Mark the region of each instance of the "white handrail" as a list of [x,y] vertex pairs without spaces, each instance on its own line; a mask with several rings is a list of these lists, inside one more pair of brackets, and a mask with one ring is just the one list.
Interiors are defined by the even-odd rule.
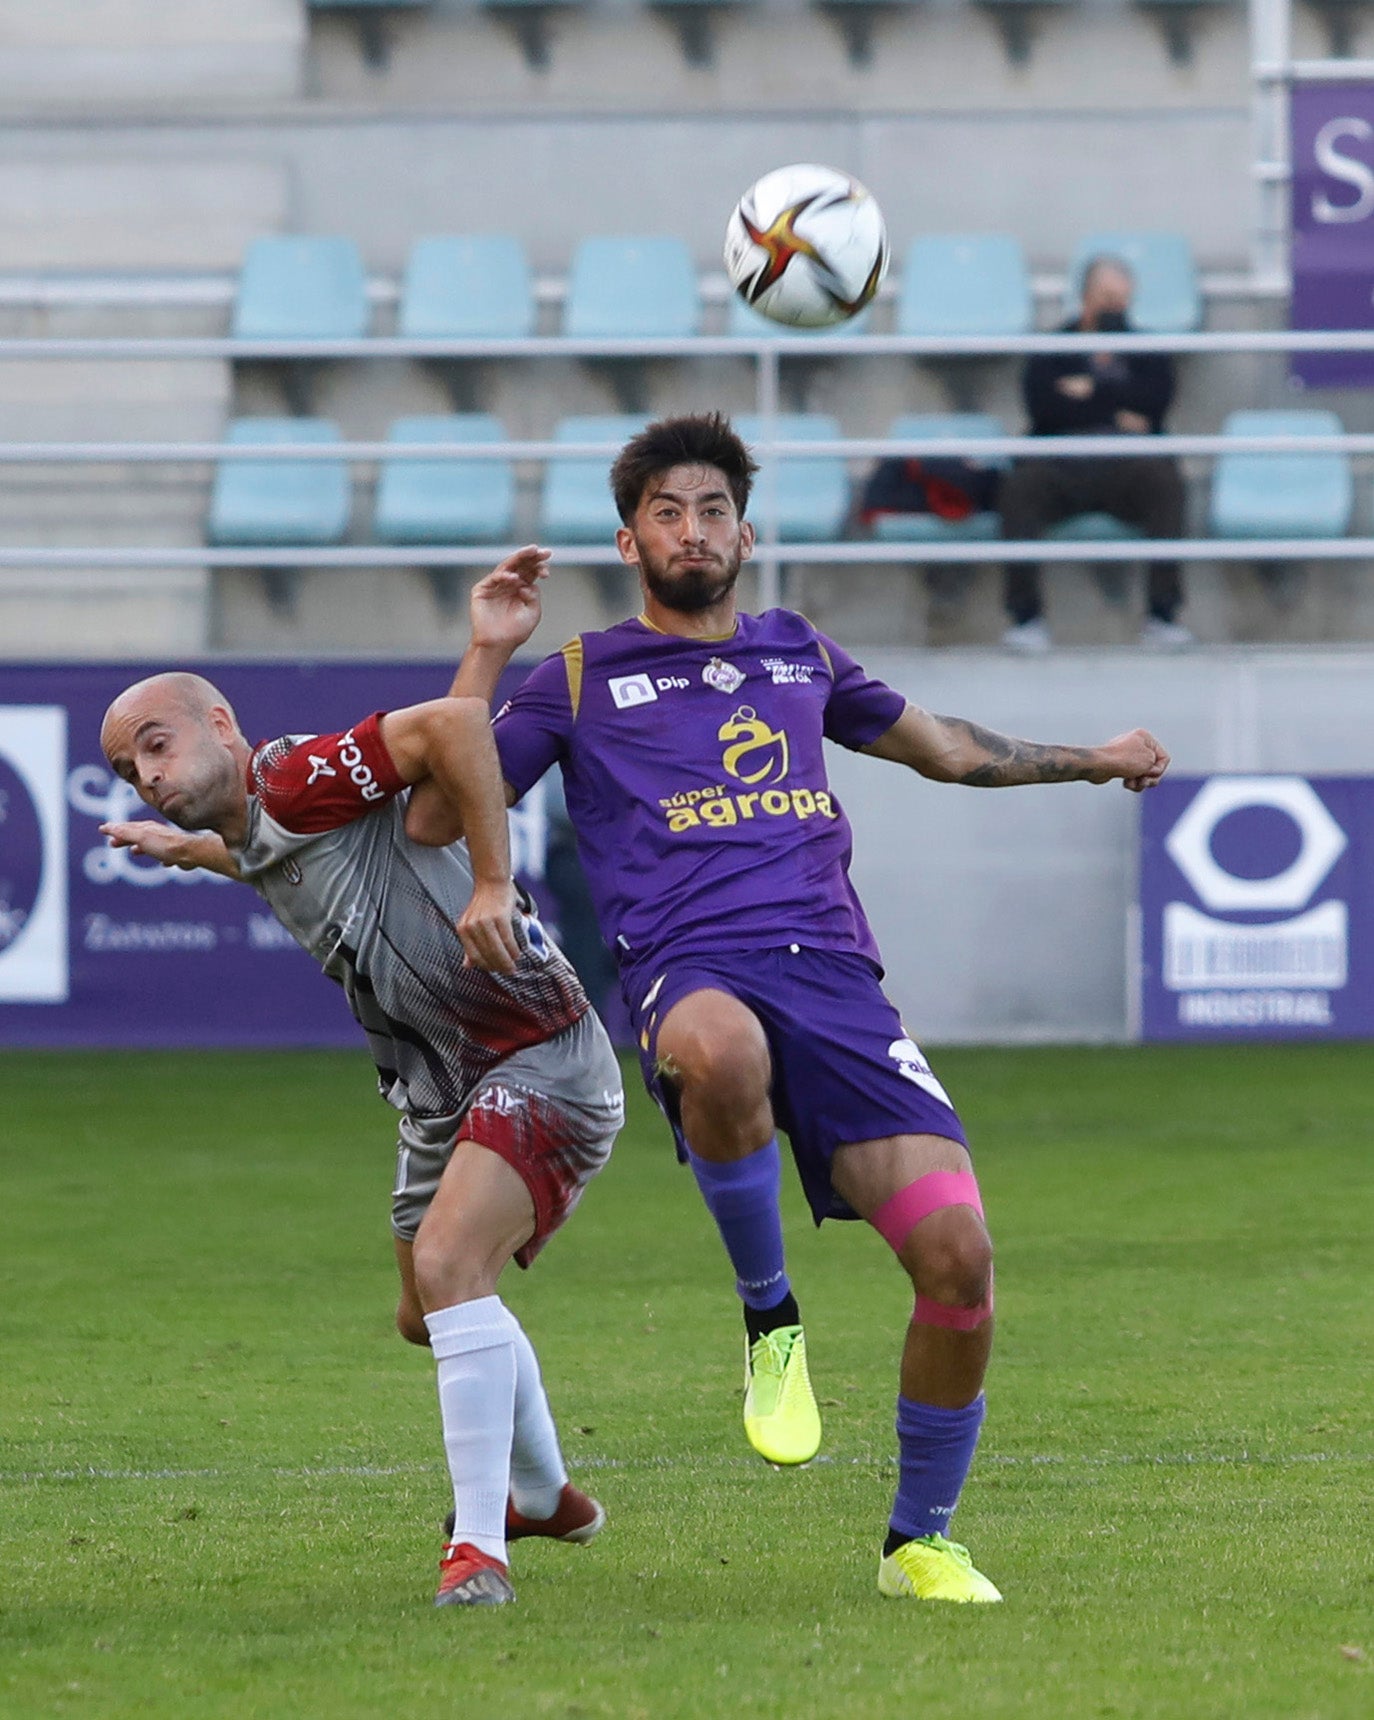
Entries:
[[[1138,562],[1143,560],[1282,561],[1329,561],[1374,559],[1374,537],[1236,540],[1207,538],[1076,541],[914,541],[778,542],[768,550],[779,562],[817,564],[907,564],[1013,562]],[[519,546],[511,545],[282,547],[252,545],[187,548],[0,546],[0,567],[103,568],[274,568],[491,567]],[[551,544],[555,562],[582,567],[624,565],[611,544]],[[753,564],[766,575],[769,561],[760,553]]]
[[[485,463],[508,461],[532,463],[571,459],[615,459],[620,443],[511,440],[476,443],[464,441],[426,442],[335,441],[306,443],[166,442],[0,443],[0,465],[67,464],[199,464],[252,461],[381,463],[461,460]],[[1112,457],[1203,456],[1242,453],[1374,455],[1374,432],[1309,436],[1184,434],[887,438],[871,437],[794,440],[761,436],[749,443],[754,453],[791,459],[830,457],[855,460],[934,455],[986,459],[1008,456],[1067,457]]]
[[0,337],[0,359],[150,360],[155,359],[225,359],[239,362],[364,359],[649,358],[742,356],[795,358],[811,356],[932,357],[948,358],[1113,352],[1131,353],[1374,352],[1374,328],[1361,329],[1102,334],[1047,332],[1017,335],[951,337],[886,334],[702,335],[672,339],[639,337],[614,340],[549,336],[483,340],[415,339],[387,336],[334,340],[251,340],[222,337]]

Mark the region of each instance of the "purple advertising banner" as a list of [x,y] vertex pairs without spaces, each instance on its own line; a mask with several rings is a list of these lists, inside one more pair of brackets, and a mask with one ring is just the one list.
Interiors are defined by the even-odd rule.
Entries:
[[[1296,329],[1374,329],[1374,83],[1296,84],[1291,91],[1291,328]],[[1295,354],[1291,369],[1296,380],[1313,387],[1374,386],[1374,353]]]
[[[0,666],[0,1046],[328,1046],[360,1043],[342,993],[290,939],[253,889],[225,879],[164,868],[108,846],[97,827],[107,819],[149,815],[129,786],[112,775],[99,749],[99,726],[107,705],[123,688],[161,664]],[[373,711],[396,708],[445,693],[453,671],[443,663],[219,663],[206,670],[232,703],[250,740],[344,729]],[[543,796],[537,789],[510,815],[516,871],[541,901],[545,839]]]
[[1140,918],[1139,1023],[1146,1040],[1374,1038],[1374,777],[1232,776],[1166,779],[1142,801],[1139,901]]

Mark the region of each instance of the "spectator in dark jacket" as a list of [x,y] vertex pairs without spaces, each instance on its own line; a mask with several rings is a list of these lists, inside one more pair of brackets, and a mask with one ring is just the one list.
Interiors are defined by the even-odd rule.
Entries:
[[[999,499],[1004,539],[1035,539],[1065,519],[1086,512],[1107,512],[1151,538],[1177,538],[1183,533],[1184,495],[1181,473],[1175,459],[1161,455],[1133,457],[1038,457],[1017,461],[1002,483]],[[1173,365],[1165,354],[1041,354],[1029,358],[1022,381],[1031,435],[1160,433],[1174,391]],[[1080,314],[1063,325],[1064,332],[1125,332],[1134,282],[1128,266],[1114,257],[1098,257],[1084,271]],[[1039,564],[1014,562],[1005,569],[1005,603],[1010,623],[1003,643],[1020,650],[1045,650],[1050,638],[1043,617]],[[1182,597],[1178,563],[1157,561],[1149,565],[1144,642],[1175,647],[1191,643],[1192,635],[1174,619]]]

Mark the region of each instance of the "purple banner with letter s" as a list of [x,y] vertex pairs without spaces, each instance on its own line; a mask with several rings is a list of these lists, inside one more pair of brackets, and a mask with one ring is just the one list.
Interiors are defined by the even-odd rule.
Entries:
[[[1374,83],[1298,84],[1291,90],[1291,262],[1292,284],[1291,325],[1292,329],[1374,329]],[[1293,377],[1311,387],[1374,386],[1374,351],[1294,355]]]
[[[362,1044],[341,992],[292,941],[251,887],[205,874],[168,869],[108,845],[97,826],[110,819],[153,816],[107,766],[99,746],[100,722],[109,703],[125,687],[163,664],[0,666],[0,1046],[317,1046]],[[218,663],[203,668],[234,707],[249,741],[345,729],[373,711],[398,708],[446,693],[452,665],[432,663]],[[511,815],[515,870],[544,906],[545,829],[542,793],[536,788]]]
[[1153,1040],[1374,1038],[1374,778],[1238,775],[1165,779],[1142,803],[1139,904],[1140,930],[1138,1015],[1142,1038]]

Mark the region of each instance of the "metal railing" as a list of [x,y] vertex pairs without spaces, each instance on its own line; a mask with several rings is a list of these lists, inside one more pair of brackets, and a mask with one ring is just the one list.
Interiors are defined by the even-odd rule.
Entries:
[[[961,339],[875,334],[816,334],[791,337],[706,335],[683,339],[581,340],[550,336],[505,340],[422,340],[381,337],[335,341],[247,341],[228,338],[41,337],[0,339],[0,359],[89,360],[204,359],[252,361],[600,358],[682,359],[736,355],[756,366],[756,412],[765,427],[779,416],[779,367],[790,359],[875,357],[956,358],[1109,351],[1181,354],[1374,352],[1374,329],[1343,331],[1256,331],[1118,335],[1046,333]],[[1224,453],[1341,452],[1352,457],[1374,455],[1374,434],[1309,437],[1185,435],[888,439],[877,437],[790,441],[764,434],[754,443],[763,463],[755,506],[761,603],[778,601],[782,564],[923,564],[1045,560],[1103,563],[1158,559],[1229,561],[1374,560],[1374,538],[1222,539],[1133,540],[1005,542],[781,541],[772,490],[778,459],[833,457],[856,461],[901,455],[996,459],[1030,455],[1127,458],[1163,455],[1211,458]],[[574,458],[615,458],[617,445],[529,439],[477,444],[356,441],[315,444],[170,442],[0,443],[0,466],[165,464],[216,464],[233,461],[385,463],[415,460],[511,461],[527,464]],[[0,567],[470,567],[488,565],[512,546],[354,544],[334,547],[188,546],[181,548],[0,546]],[[551,544],[560,559],[577,566],[619,565],[618,552],[610,545]]]

